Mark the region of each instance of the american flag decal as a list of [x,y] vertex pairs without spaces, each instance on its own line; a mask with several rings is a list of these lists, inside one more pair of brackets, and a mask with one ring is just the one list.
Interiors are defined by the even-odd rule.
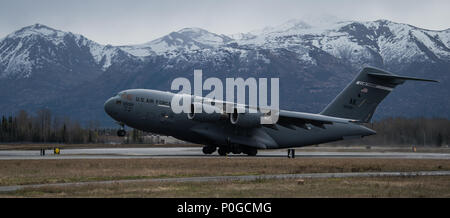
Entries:
[[130,101],[132,100],[132,95],[130,94],[127,95],[127,100],[131,100]]

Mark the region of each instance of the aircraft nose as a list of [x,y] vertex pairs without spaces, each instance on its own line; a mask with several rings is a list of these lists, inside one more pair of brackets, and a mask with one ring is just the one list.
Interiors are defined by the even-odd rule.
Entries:
[[104,103],[104,109],[106,113],[110,116],[112,116],[113,112],[113,105],[114,97],[113,97],[109,99]]

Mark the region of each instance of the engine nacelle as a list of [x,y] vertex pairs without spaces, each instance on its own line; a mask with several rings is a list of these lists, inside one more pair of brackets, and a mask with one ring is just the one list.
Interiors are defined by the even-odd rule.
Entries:
[[230,114],[230,120],[231,124],[241,127],[248,128],[260,127],[261,125],[261,118],[262,114],[258,112],[259,113],[249,113],[246,109],[246,112],[244,113],[238,113],[238,111],[235,107],[232,114]]
[[209,105],[207,104],[203,104],[199,102],[195,102],[191,104],[189,113],[187,113],[187,115],[188,119],[205,122],[212,122],[217,121],[224,118],[224,114],[215,112],[211,113],[207,113],[206,110],[209,111],[216,111],[214,106]]

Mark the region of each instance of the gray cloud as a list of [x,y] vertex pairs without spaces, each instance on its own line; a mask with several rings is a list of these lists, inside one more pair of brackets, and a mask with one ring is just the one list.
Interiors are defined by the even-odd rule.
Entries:
[[333,16],[348,20],[368,20],[387,19],[424,28],[438,30],[450,28],[450,0],[430,0],[426,1],[412,0],[379,0],[375,1],[351,0],[301,0],[272,0],[229,0],[225,1],[217,0],[191,0],[187,1],[177,0],[98,0],[94,1],[90,0],[0,0],[0,38],[22,27],[36,23],[41,23],[55,28],[82,34],[91,39],[100,43],[117,45],[143,43],[184,27],[200,27],[218,33],[230,34],[240,32],[246,32],[268,26],[278,25],[290,19],[311,19],[311,17]]

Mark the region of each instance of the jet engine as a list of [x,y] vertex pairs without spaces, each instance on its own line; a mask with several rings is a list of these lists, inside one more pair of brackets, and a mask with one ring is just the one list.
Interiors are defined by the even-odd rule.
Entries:
[[[191,104],[189,113],[187,113],[188,120],[189,119],[199,121],[208,122],[212,122],[217,121],[221,119],[226,118],[226,113],[225,115],[222,113],[218,113],[215,106],[199,103],[201,102],[195,102]],[[207,111],[210,112],[215,111],[212,113],[207,113]]]
[[235,107],[232,114],[230,114],[230,120],[231,124],[241,127],[248,128],[257,127],[261,126],[261,121],[260,121],[262,114],[258,112],[259,113],[251,113],[246,110],[245,113],[238,113],[237,107],[236,109]]

